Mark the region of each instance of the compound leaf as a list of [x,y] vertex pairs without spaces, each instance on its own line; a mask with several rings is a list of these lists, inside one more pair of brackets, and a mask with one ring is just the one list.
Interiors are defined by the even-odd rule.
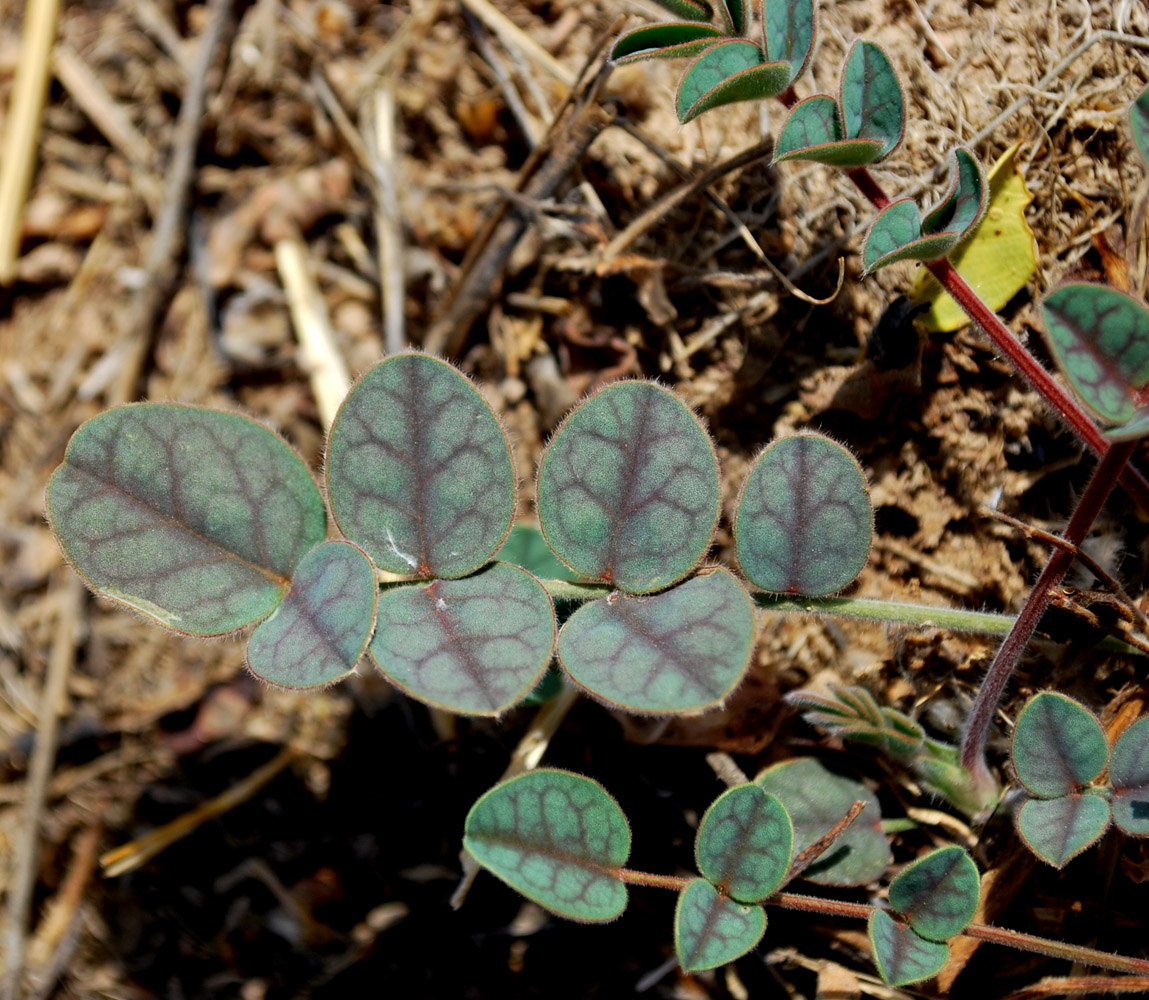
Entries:
[[976,911],[980,894],[980,882],[976,865],[961,847],[949,846],[930,852],[909,865],[891,882],[888,898],[892,907],[907,918],[912,929],[922,937],[935,941],[943,941],[961,932],[968,924]]
[[327,486],[332,512],[342,533],[365,549],[378,567],[391,572],[443,577],[462,577],[486,563],[508,535],[513,517],[517,481],[508,440],[496,415],[468,379],[449,364],[427,355],[409,353],[390,356],[363,374],[344,401],[330,431],[326,461]]
[[945,256],[972,234],[984,213],[987,201],[987,188],[981,169],[973,155],[963,148],[953,150],[953,176],[950,188],[938,206],[922,218],[915,204],[905,199],[893,202],[876,217],[864,242],[862,254],[865,274],[896,261],[909,259],[934,260]]
[[1122,424],[1146,415],[1149,389],[1149,312],[1132,298],[1108,287],[1084,283],[1069,283],[1055,290],[1044,299],[1043,308],[1048,341],[1058,363],[1079,395],[1103,421]]
[[365,651],[374,626],[378,590],[375,570],[368,556],[356,546],[343,540],[319,544],[299,562],[290,589],[274,612],[254,629],[247,648],[247,665],[259,678],[278,686],[293,689],[316,688],[332,683],[347,675]]
[[769,896],[782,884],[791,863],[794,835],[790,816],[781,801],[756,784],[746,784],[729,789],[711,804],[700,822],[696,840],[695,854],[700,873],[734,900],[746,903],[758,902]]
[[791,79],[791,66],[788,62],[765,61],[763,51],[754,43],[741,39],[726,39],[715,44],[700,54],[688,67],[679,83],[676,105],[679,120],[684,124],[706,111],[725,104],[749,100],[759,100],[774,96],[786,89]]
[[720,703],[736,688],[749,664],[755,637],[755,615],[750,597],[728,570],[716,569],[649,598],[617,594],[585,604],[574,613],[561,630],[558,649],[560,662],[575,682],[596,697],[634,713],[661,714],[695,714]]
[[783,61],[789,65],[788,77],[779,92],[795,82],[804,72],[814,49],[817,27],[817,12],[814,0],[765,0],[763,14],[764,47],[770,62]]
[[899,987],[929,979],[936,975],[949,958],[948,944],[928,940],[915,933],[911,927],[897,922],[885,911],[879,910],[873,913],[867,925],[875,963],[884,981],[891,986]]
[[325,537],[326,519],[321,496],[305,465],[292,449],[271,431],[246,416],[179,404],[146,403],[123,406],[95,416],[77,430],[51,480],[47,498],[48,520],[68,562],[93,590],[174,631],[203,636],[228,634],[267,616],[279,604],[298,562]]
[[630,853],[630,832],[625,815],[614,799],[594,780],[561,770],[541,768],[510,779],[487,792],[473,805],[465,821],[464,847],[480,864],[523,895],[551,911],[571,919],[588,922],[603,922],[615,919],[626,907],[627,890],[616,874]]
[[675,945],[679,962],[685,972],[695,972],[718,967],[733,961],[756,946],[766,931],[766,913],[760,905],[745,905],[721,895],[711,883],[703,879],[697,879],[681,892],[675,914]]
[[795,856],[819,839],[845,816],[855,801],[865,802],[862,812],[824,854],[802,872],[801,877],[820,884],[842,886],[865,885],[881,876],[891,861],[888,840],[882,831],[880,807],[874,794],[863,784],[830,772],[815,758],[798,758],[772,766],[755,777],[755,783],[781,800],[791,818],[794,832],[793,851]]
[[711,20],[713,13],[708,3],[697,0],[654,0],[661,6],[675,16],[690,21],[706,22]]
[[710,546],[719,511],[719,484],[716,454],[707,433],[688,407],[670,391],[650,382],[627,381],[610,384],[583,402],[566,417],[541,458],[538,476],[537,503],[542,533],[556,555],[579,574],[615,585],[631,593],[648,593],[665,587],[689,574]]
[[541,679],[554,650],[555,626],[553,606],[543,586],[525,570],[503,563],[493,563],[480,572],[460,580],[437,580],[426,586],[403,586],[385,590],[379,600],[376,631],[369,647],[370,656],[387,679],[423,702],[452,711],[475,715],[497,715],[525,697]]
[[872,536],[872,512],[865,478],[856,460],[846,449],[827,438],[812,434],[799,434],[774,441],[755,461],[740,492],[734,531],[739,563],[750,582],[768,591],[819,596],[839,591],[853,580],[867,562]]
[[621,65],[653,58],[676,58],[692,56],[724,36],[721,30],[714,26],[693,21],[655,24],[641,27],[625,33],[616,41],[610,56],[615,63]]
[[1050,865],[1061,868],[1070,860],[1094,844],[1103,835],[1109,824],[1111,815],[1109,803],[1096,795],[1084,794],[1070,794],[1050,799],[1028,799],[1017,813],[1017,830],[1025,843],[1036,856]]
[[1127,834],[1140,837],[1149,836],[1149,716],[1139,720],[1129,727],[1118,739],[1114,746],[1110,763],[1110,781],[1114,790],[1112,809],[1114,821]]
[[840,97],[842,121],[847,139],[873,140],[881,144],[880,160],[892,152],[901,141],[904,131],[904,97],[898,76],[885,52],[875,43],[858,39],[852,46],[842,73]]
[[1143,160],[1149,165],[1149,88],[1132,103],[1130,113],[1133,138]]
[[1039,798],[1051,798],[1073,792],[1097,778],[1107,764],[1109,750],[1104,731],[1094,714],[1070,697],[1046,690],[1032,697],[1019,714],[1012,738],[1011,755],[1014,770],[1019,780],[1031,794]]
[[[954,267],[989,307],[997,311],[1023,288],[1036,270],[1035,237],[1025,218],[1025,208],[1034,200],[1016,163],[1016,156],[1021,147],[1019,142],[1006,150],[993,165],[988,174],[989,201],[985,219],[968,240],[954,250],[950,258]],[[961,328],[970,322],[969,317],[941,287],[930,272],[923,267],[914,280],[908,296],[916,303],[930,303],[930,308],[919,320],[930,331],[948,332]]]

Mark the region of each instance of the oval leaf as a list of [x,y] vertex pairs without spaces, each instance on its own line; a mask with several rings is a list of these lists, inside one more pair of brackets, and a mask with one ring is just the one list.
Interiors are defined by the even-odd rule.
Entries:
[[922,239],[921,218],[919,207],[909,198],[893,201],[875,217],[864,239],[862,250],[863,276],[887,264],[912,257]]
[[868,931],[875,963],[884,981],[891,986],[899,987],[929,979],[936,975],[948,959],[949,949],[946,944],[927,940],[918,935],[909,926],[897,922],[885,911],[878,910],[869,918]]
[[745,25],[745,12],[743,0],[720,0],[719,11],[729,34],[737,36],[743,34]]
[[697,879],[680,893],[675,916],[675,945],[679,963],[685,972],[695,972],[718,967],[733,961],[756,946],[766,931],[766,913],[760,905],[744,905],[721,895],[712,884],[703,879]]
[[801,877],[823,885],[852,886],[865,885],[880,877],[891,862],[889,843],[881,827],[882,818],[876,796],[864,785],[829,771],[815,758],[801,758],[776,764],[755,777],[755,783],[779,799],[790,815],[794,832],[793,852],[795,856],[822,837],[845,816],[856,800],[866,803],[861,813],[824,854],[802,872]]
[[782,884],[791,863],[794,835],[790,817],[781,801],[756,784],[748,784],[729,789],[711,804],[701,820],[697,834],[695,851],[699,872],[735,900],[747,903],[758,902],[769,896]]
[[[990,309],[999,310],[1024,287],[1037,268],[1034,235],[1025,218],[1025,208],[1034,200],[1015,161],[1021,146],[1018,142],[1000,156],[988,173],[989,200],[986,218],[969,240],[954,250],[950,262]],[[970,322],[969,317],[941,287],[928,270],[922,268],[914,280],[908,296],[916,303],[930,303],[930,309],[919,320],[928,330],[942,332],[957,330]]]
[[540,530],[532,525],[516,524],[505,542],[496,555],[498,560],[518,566],[526,570],[541,580],[560,580],[577,583],[582,578],[558,560],[547,544]]
[[296,569],[290,589],[278,608],[254,629],[247,648],[247,666],[264,681],[288,689],[307,689],[329,685],[349,674],[367,647],[374,626],[377,592],[376,572],[367,555],[351,543],[334,541],[321,544],[304,557]]
[[859,39],[852,46],[842,73],[840,92],[841,120],[846,138],[852,140],[869,140],[881,144],[877,160],[888,156],[901,142],[904,131],[904,97],[897,73],[883,50],[874,43]]
[[815,0],[765,0],[763,12],[763,40],[768,59],[773,62],[782,61],[788,64],[787,80],[782,89],[795,82],[804,73],[813,52],[817,28],[817,10]]
[[863,155],[867,149],[875,154],[881,150],[881,143],[866,142],[859,144],[846,141],[837,101],[829,95],[818,94],[797,103],[791,110],[776,140],[774,155],[774,162],[797,159],[816,161],[836,166],[855,166],[871,162],[873,157]]
[[1054,867],[1061,868],[1070,860],[1094,844],[1103,835],[1109,824],[1111,816],[1109,803],[1095,795],[1070,794],[1051,799],[1028,799],[1017,813],[1017,829],[1024,842],[1037,857]]
[[1081,704],[1063,694],[1047,691],[1032,697],[1019,714],[1012,738],[1011,759],[1018,779],[1032,795],[1041,798],[1050,798],[1073,792],[1097,778],[1108,761],[1108,746],[1103,729],[1095,716]]
[[678,119],[684,124],[706,111],[726,104],[749,100],[760,100],[780,94],[790,82],[791,66],[784,62],[765,62],[762,50],[751,42],[739,39],[730,39],[715,44],[698,56],[685,72],[679,85],[676,101]]
[[583,605],[564,625],[559,638],[559,659],[573,680],[596,697],[634,713],[665,714],[697,713],[720,703],[736,688],[749,664],[755,637],[754,607],[747,593],[727,570],[717,569],[657,595],[646,597],[615,595]]
[[541,768],[513,778],[488,791],[471,808],[465,822],[464,847],[478,863],[526,897],[560,915],[587,923],[614,920],[626,908],[627,890],[616,874],[630,853],[630,833],[626,818],[616,801],[595,781],[569,772]]
[[497,417],[470,381],[447,363],[426,355],[410,353],[390,356],[363,374],[344,401],[330,431],[326,461],[327,488],[333,515],[342,533],[365,549],[377,566],[390,572],[445,577],[462,577],[488,562],[511,530],[517,482],[509,442]]
[[846,449],[825,437],[801,433],[772,443],[753,464],[739,496],[734,533],[739,562],[748,579],[757,586],[772,592],[820,596],[837,592],[854,580],[867,561],[871,543],[873,518],[866,481],[858,463]]
[[723,37],[723,33],[712,25],[695,22],[674,22],[644,26],[626,33],[619,38],[612,49],[611,58],[617,64],[621,65],[653,58],[680,58],[694,55]]
[[321,497],[304,463],[287,444],[255,420],[236,414],[177,404],[132,404],[105,412],[84,423],[73,436],[48,488],[47,511],[50,525],[69,563],[93,590],[176,632],[204,636],[228,634],[268,615],[282,599],[294,569],[306,553],[325,538],[326,520]]
[[426,586],[397,587],[384,591],[379,600],[376,631],[368,651],[382,675],[402,689],[427,704],[464,714],[498,715],[525,697],[540,680],[554,651],[555,621],[551,599],[536,579],[522,569],[496,562],[479,573],[461,580],[437,580]]
[[698,2],[698,0],[654,0],[661,6],[675,16],[685,20],[705,22],[711,20],[713,13],[708,3]]
[[1127,834],[1140,837],[1149,836],[1149,716],[1139,720],[1129,727],[1118,739],[1114,746],[1110,763],[1110,780],[1115,792],[1112,807],[1114,821]]
[[1149,311],[1130,297],[1108,287],[1084,283],[1069,283],[1057,289],[1046,297],[1042,305],[1049,344],[1058,364],[1082,399],[1102,420],[1112,423],[1123,423],[1131,420],[1144,408],[1149,380]]
[[563,422],[541,458],[538,476],[538,510],[543,536],[559,558],[581,575],[606,582],[632,593],[646,593],[664,588],[689,573],[709,548],[719,513],[718,465],[714,448],[702,425],[681,400],[670,391],[649,382],[629,381],[610,384],[578,406]]
[[892,882],[889,889],[890,904],[896,910],[906,916],[913,930],[922,937],[935,941],[943,941],[961,932],[969,923],[977,909],[980,893],[980,881],[976,866],[967,853],[960,847],[950,846],[933,851],[907,866]]

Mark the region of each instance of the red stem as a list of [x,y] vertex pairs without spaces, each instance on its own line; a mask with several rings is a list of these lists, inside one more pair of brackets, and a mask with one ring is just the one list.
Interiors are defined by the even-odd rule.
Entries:
[[[1086,411],[1031,355],[1002,321],[976,294],[946,258],[925,263],[931,273],[976,325],[980,327],[1033,389],[1066,421],[1081,440],[1099,457],[1104,456],[1112,446]],[[1135,467],[1122,468],[1120,476],[1121,485],[1141,509],[1149,513],[1149,481]],[[880,210],[889,205],[890,200],[870,173],[863,167],[846,171],[847,175],[874,206]]]
[[[978,782],[990,778],[984,754],[987,734],[995,711],[1005,687],[1050,601],[1053,589],[1061,583],[1073,560],[1072,549],[1059,547],[1053,551],[1014,624],[998,651],[980,687],[971,711],[962,747],[962,764]],[[1113,445],[1104,453],[1073,513],[1063,535],[1064,540],[1074,547],[1080,547],[1135,447],[1136,441]]]

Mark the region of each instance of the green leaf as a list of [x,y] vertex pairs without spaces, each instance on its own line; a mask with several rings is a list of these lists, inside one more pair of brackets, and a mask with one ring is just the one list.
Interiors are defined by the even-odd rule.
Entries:
[[1095,716],[1081,704],[1063,694],[1047,691],[1031,697],[1019,714],[1012,738],[1011,755],[1014,770],[1019,780],[1031,794],[1039,798],[1050,798],[1073,792],[1097,778],[1105,767],[1108,759],[1108,746],[1103,729]]
[[676,58],[692,56],[724,36],[721,30],[711,25],[689,21],[683,22],[661,23],[638,28],[626,33],[619,38],[612,49],[611,58],[616,64],[621,65],[653,58]]
[[744,903],[758,902],[773,894],[785,879],[793,856],[794,834],[790,816],[781,801],[755,783],[730,788],[710,805],[700,823],[696,839],[695,855],[700,873],[730,897]]
[[1110,763],[1110,781],[1114,791],[1112,807],[1114,821],[1126,833],[1132,836],[1144,837],[1149,836],[1149,716],[1134,723],[1119,737],[1114,746]]
[[779,798],[791,817],[794,833],[793,851],[796,856],[824,835],[843,818],[856,800],[866,803],[860,815],[820,858],[803,871],[801,877],[822,885],[858,886],[867,884],[880,877],[889,865],[891,858],[888,842],[881,825],[882,817],[876,796],[864,785],[829,771],[815,758],[798,758],[772,766],[755,777],[755,784]]
[[912,928],[921,936],[930,940],[943,941],[961,932],[968,924],[976,911],[980,894],[980,879],[974,862],[961,847],[949,846],[932,851],[908,865],[890,884],[889,899],[892,907],[907,918]]
[[977,161],[966,149],[959,148],[953,151],[953,177],[949,191],[936,208],[923,219],[915,204],[906,199],[893,202],[876,217],[865,239],[862,251],[864,275],[901,259],[934,260],[945,256],[974,232],[984,213],[987,201],[987,186]]
[[290,589],[277,609],[255,628],[247,647],[247,664],[254,674],[270,684],[292,689],[316,688],[331,684],[349,674],[367,647],[374,625],[378,590],[375,569],[364,552],[350,542],[334,541],[317,545],[297,566]]
[[582,578],[558,560],[547,544],[540,530],[532,525],[516,524],[505,542],[496,555],[497,560],[519,566],[541,580],[562,580],[576,583]]
[[697,879],[681,892],[675,914],[675,945],[679,963],[685,972],[695,972],[718,967],[733,961],[756,946],[766,931],[766,913],[760,905],[744,905],[721,895],[711,883],[703,879]]
[[815,0],[765,0],[763,12],[763,41],[768,60],[772,62],[783,61],[789,66],[786,82],[779,92],[795,82],[804,73],[814,49],[817,27],[817,10]]
[[886,54],[877,44],[858,39],[852,46],[842,73],[840,93],[841,120],[846,138],[853,140],[871,140],[881,144],[878,160],[888,156],[901,142],[904,132],[904,97],[898,76]]
[[537,502],[542,533],[558,558],[582,576],[606,582],[632,593],[647,593],[664,588],[689,574],[710,547],[719,512],[718,465],[713,445],[699,421],[677,396],[652,382],[625,381],[610,384],[572,410],[561,425],[541,458],[538,475]]
[[1070,860],[1094,844],[1104,833],[1110,822],[1110,806],[1102,797],[1086,794],[1071,794],[1049,799],[1028,799],[1017,813],[1017,829],[1024,842],[1037,857],[1060,869]]
[[845,448],[820,435],[800,434],[774,441],[756,460],[745,481],[739,497],[734,532],[739,563],[750,582],[770,592],[823,596],[840,590],[852,582],[867,562],[871,541],[873,517],[866,482],[858,463]]
[[617,803],[596,781],[569,772],[542,768],[512,778],[487,792],[471,808],[465,822],[464,847],[478,863],[532,901],[562,916],[585,922],[605,922],[619,917],[627,903],[627,890],[616,874],[630,853],[630,833],[627,820]]
[[228,634],[267,616],[279,604],[297,564],[326,534],[323,500],[305,465],[292,449],[269,430],[246,416],[177,404],[146,403],[111,409],[85,422],[73,436],[47,490],[48,520],[68,562],[94,591],[174,631],[203,636]]
[[661,6],[675,16],[685,20],[705,22],[711,20],[713,13],[708,3],[697,0],[654,0]]
[[1149,88],[1141,93],[1131,106],[1130,113],[1132,130],[1134,141],[1144,161],[1149,165]]
[[634,713],[661,714],[697,713],[721,703],[736,688],[749,664],[755,638],[755,619],[752,601],[736,579],[725,569],[717,569],[649,598],[617,594],[585,604],[562,626],[558,649],[560,662],[575,682],[596,697]]
[[1105,422],[1122,424],[1145,416],[1149,411],[1149,311],[1130,297],[1108,287],[1084,283],[1070,283],[1060,287],[1044,299],[1043,310],[1049,344],[1058,364],[1084,402]]
[[914,932],[912,927],[896,922],[886,911],[874,911],[868,922],[868,931],[875,963],[882,978],[889,985],[899,987],[929,979],[936,975],[949,958],[948,944],[926,940]]
[[684,124],[706,111],[725,104],[749,100],[760,100],[780,94],[789,85],[791,70],[789,63],[764,60],[763,52],[754,43],[740,39],[728,39],[715,44],[698,56],[685,71],[678,88],[676,107],[679,120]]
[[[807,159],[836,164],[837,148],[845,137],[837,101],[831,95],[817,94],[800,101],[794,105],[780,131],[775,144],[774,161],[778,162],[791,159]],[[822,159],[823,154],[829,155],[831,159]]]
[[525,697],[539,682],[553,653],[555,638],[554,610],[549,596],[537,580],[523,569],[496,562],[480,572],[460,580],[437,580],[428,585],[395,587],[384,591],[379,600],[376,631],[369,647],[370,655],[383,675],[406,692],[431,705],[467,715],[498,715]]
[[461,578],[485,564],[504,541],[511,527],[517,482],[509,442],[497,417],[471,382],[447,363],[426,355],[408,353],[390,356],[364,373],[343,402],[330,432],[326,461],[327,489],[333,515],[343,534],[363,547],[379,567],[390,572]]
[[745,12],[743,0],[720,0],[719,9],[728,34],[736,36],[743,34],[745,26]]

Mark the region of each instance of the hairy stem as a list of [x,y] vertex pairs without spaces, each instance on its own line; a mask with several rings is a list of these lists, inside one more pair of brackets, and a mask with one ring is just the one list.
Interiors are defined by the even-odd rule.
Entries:
[[[1008,929],[972,922],[961,933],[965,936],[1003,945],[1034,953],[1118,972],[1141,974],[1149,973],[1149,960],[1113,954],[1090,948],[1056,941]],[[785,892],[780,892],[767,900],[766,904],[827,915],[867,919],[879,908],[872,905],[846,902]]]
[[[1025,348],[1003,322],[970,287],[948,260],[943,258],[925,264],[931,273],[970,318],[994,343],[1026,381],[1070,426],[1077,436],[1098,456],[1105,456],[1113,446],[1082,407]],[[891,201],[865,167],[845,171],[864,196],[879,210],[887,206]],[[1142,510],[1149,512],[1149,481],[1134,467],[1122,469],[1120,480],[1123,487]]]
[[695,880],[688,877],[662,875],[621,868],[616,873],[619,880],[628,883],[680,891],[684,890]]
[[[1055,548],[1012,628],[999,649],[980,687],[972,709],[962,745],[962,764],[977,781],[984,781],[989,775],[984,753],[987,734],[995,711],[1006,685],[1049,604],[1054,588],[1060,584],[1073,561],[1071,549]],[[1114,446],[1105,453],[1094,472],[1072,515],[1063,535],[1065,541],[1076,547],[1081,545],[1117,480],[1119,474],[1136,446],[1136,442],[1126,442]]]

